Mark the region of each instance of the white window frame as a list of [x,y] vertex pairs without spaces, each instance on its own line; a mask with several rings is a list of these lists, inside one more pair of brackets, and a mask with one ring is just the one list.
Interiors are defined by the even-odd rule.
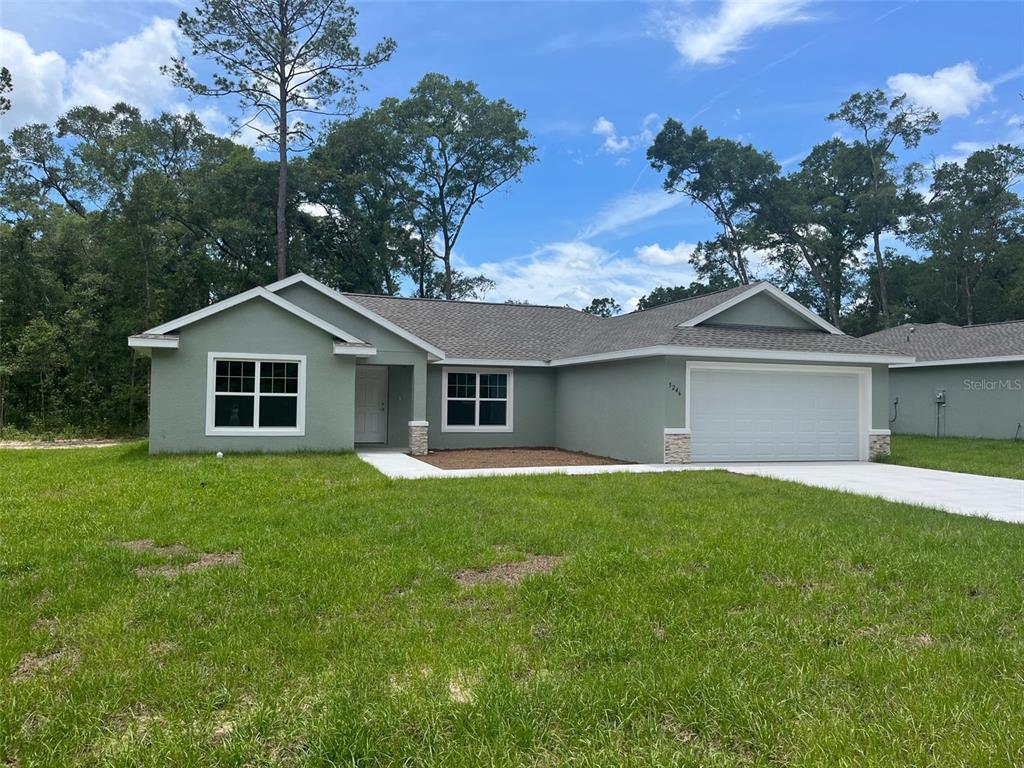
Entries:
[[[441,432],[501,433],[500,432],[513,432],[513,369],[507,368],[447,367],[442,367],[441,394]],[[469,373],[476,374],[476,387],[474,401],[474,417],[475,425],[448,425],[448,379],[449,373]],[[491,425],[479,425],[480,407],[480,374],[503,374],[507,376],[506,399],[506,425],[501,426]],[[450,398],[457,401],[468,400],[471,398]],[[502,400],[497,398],[486,398],[485,400]]]
[[[206,420],[206,436],[305,436],[305,421],[306,357],[302,355],[289,355],[261,353],[208,352]],[[240,361],[256,363],[254,393],[254,427],[215,427],[216,361]],[[259,427],[259,398],[266,397],[294,396],[279,394],[263,394],[259,392],[260,362],[290,362],[298,364],[298,379],[295,427]],[[250,393],[231,393],[248,395]]]

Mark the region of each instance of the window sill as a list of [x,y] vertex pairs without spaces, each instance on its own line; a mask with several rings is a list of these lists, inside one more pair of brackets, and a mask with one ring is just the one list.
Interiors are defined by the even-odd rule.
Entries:
[[441,432],[461,433],[459,432],[470,433],[509,433],[513,431],[512,426],[498,427],[486,426],[482,427],[478,426],[454,426],[442,425]]
[[290,428],[275,429],[267,428],[216,428],[206,430],[206,436],[232,436],[236,437],[249,436],[304,436],[304,429]]

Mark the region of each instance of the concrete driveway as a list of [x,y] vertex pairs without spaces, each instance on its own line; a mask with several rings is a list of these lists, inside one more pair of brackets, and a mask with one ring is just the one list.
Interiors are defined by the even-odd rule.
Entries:
[[[832,489],[936,508],[959,514],[985,517],[1015,523],[1024,522],[1024,481],[887,464],[853,462],[727,464],[713,466],[736,473],[764,476]],[[698,465],[708,468],[712,465]]]
[[1024,523],[1024,481],[885,464],[861,462],[745,463],[673,465],[653,464],[535,467],[443,470],[394,450],[371,450],[359,450],[359,456],[389,477],[406,479],[559,474],[581,475],[615,473],[640,473],[694,471],[718,469],[740,474],[757,475],[939,509],[954,513],[1017,523]]

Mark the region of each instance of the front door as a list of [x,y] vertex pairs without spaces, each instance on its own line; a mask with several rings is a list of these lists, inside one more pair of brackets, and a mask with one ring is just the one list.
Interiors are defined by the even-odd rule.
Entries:
[[354,439],[356,443],[386,443],[387,423],[387,397],[388,369],[384,366],[358,365],[356,369],[355,392],[355,432]]

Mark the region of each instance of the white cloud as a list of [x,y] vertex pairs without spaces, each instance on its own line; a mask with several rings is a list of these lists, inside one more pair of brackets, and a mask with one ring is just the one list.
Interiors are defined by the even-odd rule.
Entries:
[[618,133],[614,123],[601,115],[595,122],[591,132],[604,138],[601,150],[613,154],[626,152],[638,148],[647,148],[653,141],[656,131],[660,129],[659,115],[655,113],[649,113],[644,117],[639,131],[635,134],[624,136]]
[[892,93],[906,93],[910,100],[920,106],[933,110],[943,117],[966,116],[989,97],[993,86],[979,78],[973,64],[969,60],[946,68],[940,69],[930,75],[910,73],[899,73],[888,78],[887,85]]
[[55,51],[35,52],[22,34],[0,28],[0,49],[5,53],[3,62],[11,71],[13,84],[12,109],[2,120],[5,131],[30,122],[50,122],[71,107],[87,104],[108,108],[119,101],[128,102],[150,115],[172,107],[174,88],[169,79],[160,73],[160,67],[179,53],[179,35],[175,23],[169,19],[154,18],[149,25],[137,34],[105,47],[84,51],[72,65]]
[[83,52],[70,71],[69,98],[70,104],[89,104],[106,109],[121,100],[138,107],[148,114],[159,112],[172,98],[174,87],[169,78],[160,72],[160,67],[179,54],[180,37],[175,22],[168,19],[154,18],[149,25],[137,34],[108,46]]
[[496,287],[490,296],[490,300],[523,299],[538,303],[584,307],[595,297],[612,297],[628,311],[635,309],[638,299],[656,286],[688,284],[696,278],[689,266],[646,264],[629,257],[624,257],[581,241],[548,243],[521,258],[479,265],[480,271],[496,282]]
[[711,16],[697,17],[688,12],[675,12],[662,16],[665,33],[685,60],[691,64],[719,64],[726,60],[729,54],[741,49],[746,38],[760,30],[805,21],[810,17],[804,12],[809,0],[722,0],[717,12]]
[[23,35],[0,27],[0,48],[3,52],[3,64],[11,73],[14,90],[11,98],[13,107],[3,118],[4,128],[11,128],[33,122],[50,122],[61,112],[63,105],[63,86],[67,68],[65,60],[56,52],[50,51],[36,53]]
[[617,231],[627,226],[649,218],[668,210],[684,202],[684,198],[677,194],[670,194],[661,190],[641,193],[629,193],[613,200],[602,209],[593,220],[584,227],[578,237],[583,240],[589,239],[597,235]]
[[680,242],[670,248],[666,248],[657,243],[638,246],[635,250],[635,254],[640,261],[652,265],[666,265],[687,264],[696,246],[692,243]]

